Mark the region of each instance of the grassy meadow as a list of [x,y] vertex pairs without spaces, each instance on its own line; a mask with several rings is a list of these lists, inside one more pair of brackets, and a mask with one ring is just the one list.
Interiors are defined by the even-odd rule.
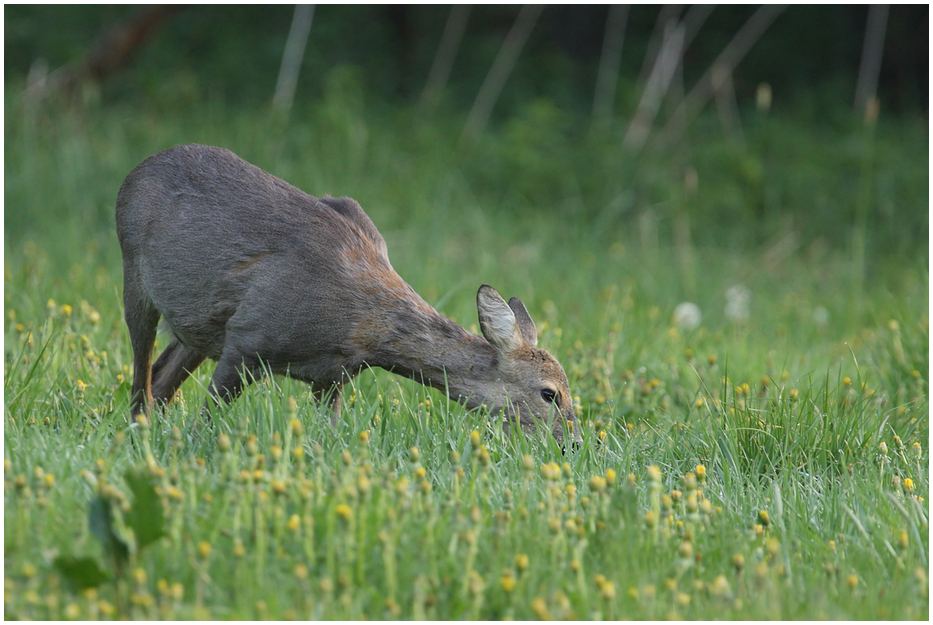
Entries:
[[[4,316],[4,611],[6,618],[51,619],[360,619],[928,619],[929,558],[928,129],[925,119],[817,122],[800,115],[743,109],[744,145],[724,140],[714,112],[700,119],[676,151],[648,150],[636,157],[621,151],[622,123],[596,138],[541,101],[473,142],[461,142],[462,118],[366,109],[353,76],[335,72],[318,105],[287,120],[224,105],[171,100],[103,107],[91,92],[79,108],[25,109],[10,87],[5,101]],[[183,386],[182,397],[146,426],[128,422],[132,354],[122,315],[120,254],[113,225],[113,204],[122,178],[149,154],[186,141],[221,145],[310,193],[356,197],[382,231],[397,271],[439,311],[477,332],[475,291],[482,282],[522,298],[538,326],[539,340],[566,368],[583,432],[583,447],[565,455],[554,441],[506,437],[492,415],[470,413],[438,393],[382,371],[363,372],[344,392],[344,418],[335,430],[304,384],[276,377],[254,385],[209,428],[198,417],[212,367],[208,362]]]

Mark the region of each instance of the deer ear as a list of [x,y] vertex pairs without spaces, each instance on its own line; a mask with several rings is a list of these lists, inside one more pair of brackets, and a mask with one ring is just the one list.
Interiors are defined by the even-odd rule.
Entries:
[[524,341],[513,311],[496,290],[487,285],[482,285],[479,289],[477,295],[477,305],[479,322],[483,336],[500,352],[510,353],[523,345]]
[[516,297],[512,297],[508,302],[508,306],[512,310],[514,315],[524,342],[531,347],[536,347],[537,343],[537,336],[535,324],[520,299]]

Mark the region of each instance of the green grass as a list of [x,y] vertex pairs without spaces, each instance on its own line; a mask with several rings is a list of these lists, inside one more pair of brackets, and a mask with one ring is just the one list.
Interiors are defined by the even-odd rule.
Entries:
[[[776,117],[748,128],[744,151],[715,137],[702,119],[692,148],[700,185],[692,196],[663,153],[628,162],[611,143],[577,140],[573,127],[554,135],[553,111],[542,105],[473,146],[461,146],[451,119],[418,125],[404,113],[366,115],[337,83],[313,114],[284,123],[209,103],[171,112],[130,105],[34,115],[7,99],[5,157],[4,378],[5,616],[22,618],[542,618],[927,619],[929,490],[927,194],[925,124],[882,120],[873,137],[857,126],[813,130]],[[150,153],[187,140],[223,145],[313,194],[354,195],[385,234],[395,269],[442,312],[476,331],[475,290],[483,282],[523,299],[537,323],[540,341],[566,368],[583,426],[583,448],[565,456],[552,440],[508,439],[488,415],[469,413],[440,394],[383,372],[364,372],[344,394],[345,416],[335,430],[301,383],[278,377],[253,386],[208,429],[198,415],[212,367],[205,364],[150,429],[128,425],[131,350],[122,317],[120,256],[112,223],[113,200],[124,175]],[[60,556],[88,557],[113,578],[92,590],[76,590],[55,561]],[[853,266],[852,227],[860,193],[870,193],[865,271]],[[704,319],[696,329],[675,328],[671,312],[684,299],[699,304]],[[739,284],[751,293],[747,319],[729,319],[726,292]],[[672,245],[683,214],[690,218],[690,243]],[[897,206],[904,218],[888,224],[887,203]],[[165,533],[138,550],[144,531]]]

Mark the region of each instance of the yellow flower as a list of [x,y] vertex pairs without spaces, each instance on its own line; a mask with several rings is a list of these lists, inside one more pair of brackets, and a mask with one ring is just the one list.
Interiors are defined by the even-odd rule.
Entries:
[[765,510],[761,510],[758,515],[758,519],[760,524],[764,527],[768,527],[770,523],[768,512]]
[[910,478],[905,478],[903,481],[903,489],[908,493],[913,492],[914,488],[914,481]]
[[556,463],[553,462],[542,465],[541,469],[541,473],[544,478],[549,481],[555,481],[559,479],[560,475],[560,467]]
[[685,504],[686,510],[690,513],[694,513],[698,511],[699,507],[699,503],[695,493],[691,493],[686,496]]
[[898,538],[898,545],[901,550],[906,550],[909,544],[909,539],[906,531],[902,530],[901,531]]
[[211,550],[211,546],[209,542],[205,541],[201,541],[198,545],[198,554],[202,559],[206,559],[209,557]]
[[615,596],[615,584],[611,581],[605,581],[600,588],[600,593],[603,598],[607,600],[612,600]]
[[684,475],[683,479],[684,485],[685,490],[689,493],[697,489],[697,479],[693,472],[689,472]]
[[485,446],[480,446],[477,454],[480,464],[484,467],[488,467],[491,462],[491,457],[488,450]]
[[615,485],[617,479],[617,475],[615,471],[611,468],[606,470],[605,478],[607,485],[611,487]]
[[287,523],[287,528],[292,531],[296,531],[300,528],[301,524],[301,520],[299,514],[292,514]]
[[647,473],[648,481],[653,484],[659,485],[661,481],[661,473],[660,468],[655,465],[648,466]]
[[353,513],[352,509],[349,505],[343,504],[338,504],[335,509],[338,516],[346,522],[349,522],[352,518]]
[[69,603],[65,608],[64,612],[66,619],[71,620],[76,620],[80,618],[81,613],[80,608],[77,604],[73,603]]
[[500,584],[503,590],[507,593],[511,593],[514,589],[516,585],[516,579],[509,570],[500,579]]
[[693,555],[693,547],[691,543],[687,541],[682,541],[678,549],[678,553],[682,559],[690,559]]
[[526,570],[529,565],[529,558],[525,553],[521,553],[516,555],[515,559],[515,563],[516,567],[520,572]]
[[712,595],[721,598],[730,598],[732,593],[730,585],[727,579],[724,575],[718,575],[709,587],[709,589]]
[[552,617],[547,607],[546,601],[541,597],[537,597],[532,601],[531,608],[532,610],[538,620],[552,620]]

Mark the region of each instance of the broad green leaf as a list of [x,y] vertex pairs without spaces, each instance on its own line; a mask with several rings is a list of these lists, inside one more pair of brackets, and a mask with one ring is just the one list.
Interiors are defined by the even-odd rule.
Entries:
[[89,529],[101,543],[107,554],[113,557],[116,566],[119,570],[128,561],[129,549],[125,541],[115,530],[112,517],[111,502],[100,496],[96,496],[91,502],[88,514]]
[[57,556],[54,561],[54,565],[59,572],[71,585],[80,590],[97,587],[110,579],[110,575],[102,569],[94,558],[89,557]]
[[132,528],[135,536],[137,553],[145,547],[165,535],[165,521],[162,503],[148,474],[145,469],[130,469],[125,475],[125,479],[133,495],[132,509],[125,515],[125,521],[128,527]]

